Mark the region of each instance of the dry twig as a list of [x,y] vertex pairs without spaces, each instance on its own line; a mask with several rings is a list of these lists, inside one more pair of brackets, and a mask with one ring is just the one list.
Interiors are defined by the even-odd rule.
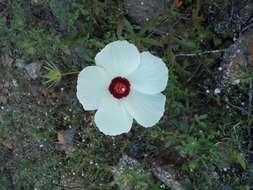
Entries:
[[227,49],[221,49],[217,50],[211,50],[199,52],[193,53],[183,53],[177,54],[174,56],[179,57],[191,57],[200,56],[208,54],[223,53],[227,51]]

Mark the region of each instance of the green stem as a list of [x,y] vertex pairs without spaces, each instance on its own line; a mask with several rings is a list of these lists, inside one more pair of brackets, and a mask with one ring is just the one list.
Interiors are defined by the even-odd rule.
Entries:
[[75,74],[79,74],[80,71],[74,71],[72,72],[62,73],[61,75],[63,76]]

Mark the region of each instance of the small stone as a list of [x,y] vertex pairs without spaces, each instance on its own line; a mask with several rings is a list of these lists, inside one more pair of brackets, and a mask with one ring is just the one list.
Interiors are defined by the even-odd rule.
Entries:
[[59,145],[59,149],[65,151],[65,152],[69,152],[73,150],[73,143],[74,139],[75,131],[71,129],[68,129],[64,131],[59,131],[57,134],[58,143]]
[[38,78],[39,77],[41,68],[41,64],[37,63],[33,63],[26,65],[24,68],[29,76],[34,80]]
[[5,96],[0,94],[0,104],[4,104],[3,105],[7,104],[8,100],[9,99]]
[[224,35],[230,35],[230,36],[235,38],[234,33],[236,33],[240,30],[245,29],[243,28],[249,24],[250,23],[248,23],[252,16],[253,6],[253,1],[245,0],[232,0],[230,1],[226,1],[226,2],[228,3],[224,3],[225,1],[216,1],[207,1],[207,6],[211,6],[213,7],[209,9],[206,7],[204,14],[204,16],[208,21],[214,25],[214,29],[216,33]]
[[[155,0],[123,0],[124,6],[130,19],[137,24],[140,25],[161,14],[166,13],[167,9],[172,5],[172,1],[170,0],[165,0],[161,1]],[[166,23],[161,23],[161,24],[155,31],[155,33],[164,35],[167,31],[168,31],[166,27],[169,25],[168,22],[164,22]]]
[[25,63],[24,59],[16,59],[15,64],[16,67],[20,69],[23,69],[25,67]]
[[213,179],[218,180],[219,178],[219,174],[218,173],[214,171],[214,173],[213,171],[211,175]]
[[7,54],[3,54],[1,57],[3,63],[7,65],[8,66],[12,66],[15,61],[14,59]]
[[[221,89],[222,89],[229,85],[238,85],[241,81],[239,80],[245,73],[244,69],[241,68],[247,68],[248,71],[251,72],[253,67],[253,39],[252,34],[253,30],[252,28],[247,31],[243,33],[241,37],[236,40],[235,43],[229,46],[223,56],[223,60],[220,64],[220,66],[217,70],[219,71],[214,75],[216,75],[216,79],[218,83],[217,87]],[[253,9],[253,5],[252,3],[252,7]]]
[[32,0],[32,4],[36,4],[40,1],[37,0]]
[[222,91],[218,88],[217,87],[214,91],[215,94],[220,94],[221,92]]
[[18,87],[18,84],[16,80],[14,78],[12,81],[14,87]]
[[41,4],[45,3],[45,0],[31,0],[31,4],[34,6],[43,5]]
[[232,84],[235,85],[241,84],[240,83],[240,79],[236,79],[238,80],[234,80]]
[[165,189],[167,187],[163,184],[161,185],[160,186],[161,189]]

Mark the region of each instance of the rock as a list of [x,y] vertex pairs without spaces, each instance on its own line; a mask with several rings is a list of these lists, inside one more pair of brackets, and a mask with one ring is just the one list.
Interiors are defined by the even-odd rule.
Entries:
[[243,34],[243,40],[244,48],[246,48],[246,52],[248,63],[251,68],[253,68],[253,25],[252,28],[248,30],[248,31]]
[[120,167],[129,166],[133,167],[139,165],[139,162],[136,160],[126,155],[123,155],[120,160],[118,164]]
[[64,151],[67,152],[71,152],[73,149],[73,143],[75,132],[73,129],[69,129],[65,131],[60,131],[57,133],[57,137],[58,141],[59,149]]
[[[126,167],[134,168],[135,169],[134,171],[139,175],[137,176],[144,175],[145,175],[145,173],[151,172],[154,176],[162,182],[169,188],[172,190],[184,190],[184,189],[181,185],[175,178],[175,174],[172,169],[168,170],[169,169],[165,170],[155,164],[151,165],[153,166],[148,170],[144,170],[141,163],[138,161],[126,155],[123,155],[118,164],[118,167],[114,174],[114,176],[115,180],[120,179],[121,175],[122,175],[124,170],[122,170]],[[125,180],[120,186],[119,190],[131,190],[135,189],[132,184]]]
[[12,83],[14,87],[18,87],[18,84],[16,80],[14,79],[13,78]]
[[0,144],[1,144],[6,148],[11,150],[12,148],[13,150],[14,145],[14,141],[10,140],[5,140],[1,141],[0,139]]
[[3,105],[7,104],[8,100],[9,99],[5,96],[0,94],[0,104],[4,104]]
[[31,0],[32,7],[33,6],[38,6],[43,4],[44,2],[45,4],[45,0]]
[[131,144],[131,146],[129,146],[129,155],[134,158],[139,159],[140,159],[144,158],[146,153],[147,153],[147,150],[145,150],[145,145],[142,143],[136,142],[138,143],[134,142],[136,143]]
[[126,155],[123,155],[121,159],[119,161],[117,169],[114,172],[114,177],[115,181],[118,181],[118,189],[121,190],[135,190],[136,188],[136,184],[130,183],[132,182],[127,179],[126,179],[123,177],[126,170],[131,170],[133,173],[130,174],[134,175],[132,174],[136,175],[141,176],[145,174],[145,172],[143,168],[141,168],[141,164],[136,160]]
[[221,62],[220,66],[217,70],[217,75],[220,81],[218,84],[217,88],[220,89],[222,89],[228,85],[230,85],[234,83],[237,79],[240,79],[241,74],[242,76],[242,72],[241,68],[243,67],[244,61],[244,56],[239,43],[234,43],[236,44],[232,44],[227,50],[223,57],[223,61]]
[[[129,17],[135,22],[135,23],[140,25],[154,17],[159,15],[163,14],[168,7],[169,7],[171,0],[124,0],[124,5]],[[165,25],[168,23],[164,23],[164,25],[160,26],[160,27],[157,32],[158,33],[165,33],[166,31]]]
[[243,0],[234,0],[223,2],[225,1],[220,1],[216,0],[215,2],[211,1],[205,5],[206,6],[202,8],[207,11],[205,11],[205,17],[208,23],[212,23],[214,25],[215,31],[219,34],[233,36],[235,32],[237,32],[244,28],[247,25],[252,22],[253,22],[252,18],[253,6],[253,1]]
[[7,54],[3,54],[1,57],[3,63],[8,66],[12,66],[15,61],[14,59]]
[[38,78],[40,76],[41,64],[37,63],[30,63],[32,64],[25,65],[24,69],[25,69],[27,73],[30,77],[31,78],[34,80]]
[[49,1],[47,0],[31,0],[31,11],[33,16],[35,16],[43,21],[44,24],[49,25],[54,24],[56,23],[50,23],[54,21],[53,18],[52,12],[51,12],[48,3],[49,5]]
[[245,74],[245,70],[244,69],[252,70],[253,66],[253,27],[243,34],[241,38],[240,38],[233,44],[228,48],[223,57],[223,61],[221,62],[220,66],[217,70],[216,73],[218,84],[217,88],[218,88],[222,89],[228,85],[235,85],[240,83],[240,78]]
[[25,60],[23,59],[16,59],[15,64],[16,67],[20,69],[23,69],[25,66]]
[[4,80],[0,80],[0,90],[4,88],[4,85],[5,81]]
[[152,169],[151,167],[151,170],[154,176],[162,182],[168,187],[172,190],[184,190],[184,189],[179,182],[175,180],[175,176],[173,170],[165,170],[160,167],[156,165],[153,165]]

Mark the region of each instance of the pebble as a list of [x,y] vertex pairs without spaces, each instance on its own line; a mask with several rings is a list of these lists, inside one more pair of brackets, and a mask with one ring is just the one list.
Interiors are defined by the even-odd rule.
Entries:
[[18,84],[16,80],[14,79],[13,78],[12,83],[14,87],[18,87]]
[[233,81],[233,85],[237,85],[240,84],[240,79],[235,80]]
[[16,59],[15,64],[16,67],[20,69],[23,69],[25,66],[25,61],[22,59]]
[[215,94],[220,94],[221,92],[222,91],[218,88],[217,87],[214,91]]
[[34,80],[38,78],[40,74],[41,66],[41,64],[37,63],[31,63],[27,65],[24,67],[24,68],[29,76]]
[[5,96],[0,94],[0,104],[4,104],[3,105],[7,104],[8,100],[9,99]]

